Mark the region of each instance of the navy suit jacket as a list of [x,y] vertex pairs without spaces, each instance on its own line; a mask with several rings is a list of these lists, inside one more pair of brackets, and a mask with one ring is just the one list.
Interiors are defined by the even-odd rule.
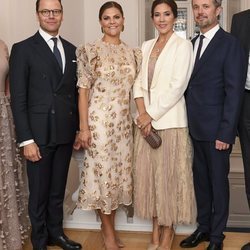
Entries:
[[250,9],[243,11],[234,15],[232,20],[231,33],[240,39],[240,40],[246,51],[247,56],[247,60],[248,58],[250,47]]
[[65,72],[63,73],[54,55],[44,39],[43,39],[38,31],[35,35],[23,41],[13,45],[10,58],[10,80],[11,102],[18,142],[33,139],[39,145],[46,145],[51,142],[59,144],[71,143],[74,139],[76,130],[78,124],[77,117],[76,63],[75,48],[72,44],[61,38],[64,49],[66,61]]
[[[234,144],[237,130],[237,126],[240,110],[244,89],[246,65],[244,58],[244,51],[238,40],[231,35],[220,28],[211,41],[201,57],[198,63],[193,70],[186,93],[186,101],[190,134],[195,139],[201,141],[211,141],[219,140],[230,144]],[[197,37],[192,40],[193,44]]]

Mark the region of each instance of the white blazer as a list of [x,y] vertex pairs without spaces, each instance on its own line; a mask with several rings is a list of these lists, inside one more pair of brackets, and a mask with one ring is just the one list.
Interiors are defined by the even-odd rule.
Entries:
[[[156,63],[153,77],[150,89],[148,90],[148,63],[151,52],[158,38],[143,42],[142,49],[143,58],[141,70],[135,82],[133,89],[134,99],[136,98],[143,97],[147,112],[152,118],[152,126],[158,130],[170,128],[187,127],[187,118],[184,94],[185,90],[186,90],[193,67],[193,47],[191,42],[179,37],[174,32],[162,51]],[[150,102],[149,99],[149,92],[150,90]]]

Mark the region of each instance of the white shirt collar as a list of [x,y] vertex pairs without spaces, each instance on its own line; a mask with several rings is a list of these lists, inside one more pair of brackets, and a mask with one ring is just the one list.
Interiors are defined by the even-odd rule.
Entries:
[[56,38],[60,39],[59,36],[59,34],[55,35],[57,36],[52,36],[46,32],[41,28],[39,28],[39,32],[40,34],[47,43],[51,40],[52,37],[58,37]]
[[203,35],[210,40],[213,38],[216,33],[220,28],[219,24],[218,24],[211,29],[205,33]]

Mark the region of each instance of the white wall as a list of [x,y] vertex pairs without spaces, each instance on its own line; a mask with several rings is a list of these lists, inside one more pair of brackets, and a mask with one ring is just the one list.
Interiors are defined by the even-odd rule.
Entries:
[[[98,20],[98,14],[100,6],[107,0],[62,0],[64,8],[64,21],[61,30],[61,35],[76,45],[93,41],[102,36]],[[0,39],[4,40],[10,48],[13,43],[24,39],[32,35],[37,30],[38,26],[35,10],[35,0],[0,0]],[[142,22],[143,18],[140,16],[144,9],[144,0],[116,0],[122,5],[125,16],[125,30],[122,35],[122,39],[130,45],[134,47],[140,45],[143,40],[144,26]],[[250,8],[250,0],[240,0],[241,6],[242,10]],[[240,1],[238,0],[232,0],[235,1]]]
[[[88,42],[91,42],[102,36],[98,18],[99,7],[107,1],[103,0],[62,0],[64,8],[64,20],[60,32],[62,36],[76,45]],[[35,0],[0,0],[0,39],[4,40],[10,48],[13,43],[24,39],[35,33],[39,27],[36,19],[35,4]],[[139,45],[140,31],[138,27],[139,20],[138,13],[140,0],[117,0],[123,6],[125,17],[125,30],[122,35],[122,39],[130,45],[135,46]]]
[[[35,5],[35,0],[0,0],[0,39],[4,40],[10,48],[13,43],[24,39],[34,34],[37,30],[39,26],[36,18]],[[83,32],[84,28],[83,15],[83,0],[76,0],[72,1],[68,0],[63,0],[64,12],[64,20],[61,29],[61,35],[74,44],[78,44],[84,40]]]
[[[138,15],[139,1],[131,0],[117,0],[118,3],[120,3],[123,9],[125,18],[125,29],[121,37],[125,42],[134,47],[138,45],[139,41],[138,22]],[[92,42],[98,38],[102,37],[101,29],[99,23],[98,15],[99,13],[99,9],[102,4],[106,2],[105,0],[84,0],[84,19],[85,27],[84,32],[85,42]]]
[[246,9],[250,9],[250,0],[241,0],[241,8],[242,10]]

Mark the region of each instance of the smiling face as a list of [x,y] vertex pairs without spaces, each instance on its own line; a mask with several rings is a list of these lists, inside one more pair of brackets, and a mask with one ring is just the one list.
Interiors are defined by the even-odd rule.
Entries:
[[115,37],[119,37],[121,32],[123,29],[124,22],[124,18],[122,14],[119,9],[115,8],[116,7],[113,7],[106,9],[103,13],[99,21],[102,28],[103,32],[105,36],[114,38]]
[[221,11],[221,7],[220,6],[216,6],[214,0],[193,0],[192,3],[193,12],[195,21],[199,27],[202,33],[204,33],[208,31],[218,24],[218,17]]
[[39,8],[37,14],[37,18],[40,24],[40,26],[44,31],[53,36],[55,36],[58,34],[61,23],[63,19],[63,13],[60,13],[60,14],[56,16],[50,11],[50,12],[49,16],[43,16],[41,12],[39,11],[46,10],[62,10],[62,7],[59,1],[57,0],[41,0],[39,4]]
[[152,18],[154,26],[158,31],[160,35],[166,35],[173,32],[173,27],[175,20],[175,18],[173,12],[171,8],[168,4],[164,3],[161,3],[156,6],[153,12]]

